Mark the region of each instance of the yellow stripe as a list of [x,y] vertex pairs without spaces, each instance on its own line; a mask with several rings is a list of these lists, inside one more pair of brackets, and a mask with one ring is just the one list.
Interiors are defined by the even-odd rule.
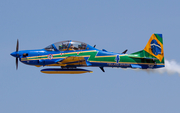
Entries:
[[[33,60],[38,60],[45,59],[50,59],[48,58],[42,58],[40,57],[44,57],[49,55],[44,55],[42,56],[36,56],[23,58],[20,60],[25,61],[26,61],[30,60],[28,61]],[[71,52],[69,53],[63,53],[62,57],[54,57],[56,58],[53,57],[53,59],[66,58],[68,58],[63,56],[63,55],[76,53],[78,52]],[[116,57],[117,55],[110,55],[108,56],[95,56],[95,58],[99,58],[108,57]],[[79,52],[80,53],[90,52],[94,52],[97,50],[93,50],[91,51],[85,51],[81,52],[83,51]],[[81,57],[90,57],[90,55],[85,55],[83,56],[78,56]],[[55,55],[62,55],[60,54],[51,54],[54,56]],[[128,54],[123,54],[125,55],[119,55],[120,56],[124,56]],[[33,59],[28,59],[30,58],[35,58]],[[97,53],[99,52],[98,50]],[[104,62],[103,60],[102,62]],[[96,53],[96,55],[97,55],[97,54]],[[38,59],[38,58],[39,58],[40,59]]]
[[[47,59],[50,59],[48,58],[39,58],[42,57],[47,57],[49,55],[41,55],[43,56],[35,56],[23,58],[21,58],[22,61],[33,60]],[[76,53],[78,52],[71,52],[69,53],[62,53],[62,56],[63,57],[54,57],[56,58],[53,57],[53,59],[63,58],[67,58],[63,56],[63,55]],[[81,51],[78,53],[91,52],[95,51],[97,50],[94,50],[90,51]],[[83,57],[90,57],[90,55],[85,55],[87,56],[80,56]],[[61,55],[61,54],[51,54],[54,56],[55,55]],[[30,58],[35,58],[33,59],[28,59]],[[39,59],[36,58],[38,57]]]
[[107,57],[116,57],[116,55],[113,55],[109,56],[95,56],[95,58]]

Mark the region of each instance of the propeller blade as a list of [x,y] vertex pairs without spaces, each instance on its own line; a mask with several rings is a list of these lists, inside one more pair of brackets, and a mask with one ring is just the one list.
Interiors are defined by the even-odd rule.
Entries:
[[19,40],[17,39],[16,51],[17,53],[19,49]]
[[[19,40],[17,39],[16,52],[20,51],[19,50]],[[16,71],[18,68],[18,57],[16,57]],[[18,55],[18,54],[17,53],[17,55]]]
[[16,71],[18,68],[18,58],[16,58]]

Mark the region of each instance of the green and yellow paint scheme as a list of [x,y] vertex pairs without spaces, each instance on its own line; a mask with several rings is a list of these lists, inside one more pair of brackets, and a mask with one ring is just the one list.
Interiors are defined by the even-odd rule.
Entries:
[[103,67],[112,67],[131,68],[135,68],[146,69],[150,68],[152,69],[164,67],[164,56],[163,41],[162,34],[152,34],[147,44],[143,50],[130,54],[126,54],[126,51],[122,53],[119,53],[109,52],[105,50],[100,50],[93,47],[85,43],[71,40],[59,42],[52,44],[49,46],[43,49],[35,50],[30,50],[18,51],[11,53],[11,55],[17,58],[23,63],[30,65],[33,65],[38,67],[43,66],[59,66],[63,69],[62,70],[60,69],[56,69],[41,70],[41,72],[51,74],[49,73],[64,74],[69,74],[74,73],[78,74],[86,72],[92,72],[88,70],[75,69],[78,67],[100,67],[101,70],[104,71]]

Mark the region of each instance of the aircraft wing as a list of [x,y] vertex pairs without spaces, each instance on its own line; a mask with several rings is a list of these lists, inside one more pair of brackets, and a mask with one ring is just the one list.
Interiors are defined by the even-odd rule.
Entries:
[[68,57],[58,62],[57,62],[60,66],[64,66],[71,65],[71,66],[74,65],[82,65],[86,66],[86,64],[87,66],[86,61],[84,57],[75,56],[72,56]]

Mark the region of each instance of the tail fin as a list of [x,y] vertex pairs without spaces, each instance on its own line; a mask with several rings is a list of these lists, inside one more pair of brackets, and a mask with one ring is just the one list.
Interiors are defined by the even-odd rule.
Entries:
[[149,40],[147,44],[143,50],[130,54],[129,53],[129,57],[134,58],[146,59],[153,60],[157,63],[165,64],[164,63],[164,56],[163,41],[162,34],[152,34],[152,35]]
[[163,43],[163,39],[162,34],[152,34],[152,35],[149,40],[147,44],[144,49],[144,51],[146,51],[149,55],[147,56],[151,55],[149,56],[154,57],[156,58],[162,63],[164,63],[164,54]]

